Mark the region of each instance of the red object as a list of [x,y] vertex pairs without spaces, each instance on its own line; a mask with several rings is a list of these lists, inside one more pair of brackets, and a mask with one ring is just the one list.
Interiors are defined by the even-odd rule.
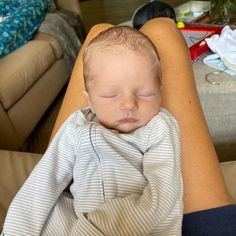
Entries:
[[[223,29],[223,26],[206,25],[202,25],[190,24],[188,25],[187,25],[183,28],[181,28],[182,33],[187,33],[190,35],[189,38],[191,38],[191,33],[193,34],[196,33],[205,33],[206,36],[204,36],[198,41],[189,47],[190,54],[192,61],[194,61],[201,56],[201,55],[209,50],[209,48],[206,42],[205,43],[205,39],[210,37],[215,34],[220,34],[222,29]],[[195,37],[193,36],[192,36],[193,38]]]

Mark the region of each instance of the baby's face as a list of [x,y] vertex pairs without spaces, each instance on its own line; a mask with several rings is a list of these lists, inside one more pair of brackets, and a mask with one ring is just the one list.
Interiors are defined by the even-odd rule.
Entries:
[[88,92],[85,92],[89,105],[100,121],[103,125],[109,128],[114,129],[122,133],[128,133],[148,123],[152,117],[158,113],[160,108],[160,86],[158,82],[156,68],[150,55],[142,56],[132,51],[123,49],[122,53],[110,52],[97,52],[92,58],[90,62],[90,74],[92,79],[87,82],[88,88]]

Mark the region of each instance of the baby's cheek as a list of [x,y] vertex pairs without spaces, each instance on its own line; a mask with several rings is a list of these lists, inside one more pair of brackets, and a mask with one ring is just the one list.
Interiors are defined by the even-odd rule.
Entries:
[[110,122],[109,118],[110,116],[108,113],[104,112],[105,113],[100,114],[102,113],[96,114],[96,115],[100,123],[104,125],[104,126],[108,126]]
[[114,126],[111,122],[106,119],[107,120],[102,119],[104,120],[100,120],[100,124],[101,124],[105,127],[109,129],[113,129],[114,127]]

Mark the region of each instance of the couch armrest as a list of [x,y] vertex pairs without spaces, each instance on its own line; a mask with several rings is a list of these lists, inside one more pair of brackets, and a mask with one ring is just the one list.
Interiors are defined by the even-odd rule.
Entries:
[[56,59],[60,59],[63,55],[63,52],[61,47],[57,39],[56,39],[52,36],[48,34],[40,32],[37,32],[32,39],[35,40],[43,41],[47,41],[51,46],[52,48]]
[[[19,148],[19,147],[23,141],[21,137],[17,132],[15,129],[15,128],[10,120],[6,110],[3,107],[0,100],[0,148],[9,149],[15,150]],[[0,157],[0,162],[1,160],[1,155]],[[0,164],[1,165],[1,161]],[[0,197],[1,199],[1,195]],[[1,169],[1,166],[0,167]],[[0,174],[1,176],[1,173]],[[0,171],[1,172],[1,170]]]
[[58,9],[70,10],[71,11],[75,12],[81,16],[82,18],[81,10],[79,2],[79,0],[55,0],[55,3]]

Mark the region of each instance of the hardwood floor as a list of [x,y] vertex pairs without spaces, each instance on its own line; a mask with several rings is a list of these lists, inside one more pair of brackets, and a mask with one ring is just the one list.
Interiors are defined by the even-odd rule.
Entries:
[[[118,24],[120,23],[131,19],[134,12],[138,7],[149,1],[145,0],[82,0],[84,1],[80,1],[81,9],[86,30],[88,31],[94,24],[105,22],[107,23]],[[164,0],[166,1],[161,1],[173,6],[171,7],[175,7],[187,1],[185,0]]]
[[92,25],[99,23],[105,22],[114,24],[118,24],[125,21],[129,20],[132,16],[132,15],[136,8],[148,1],[144,0],[131,0],[127,1],[117,0],[88,0],[86,1],[82,1],[81,4],[81,8],[85,25],[85,26],[88,32]]

